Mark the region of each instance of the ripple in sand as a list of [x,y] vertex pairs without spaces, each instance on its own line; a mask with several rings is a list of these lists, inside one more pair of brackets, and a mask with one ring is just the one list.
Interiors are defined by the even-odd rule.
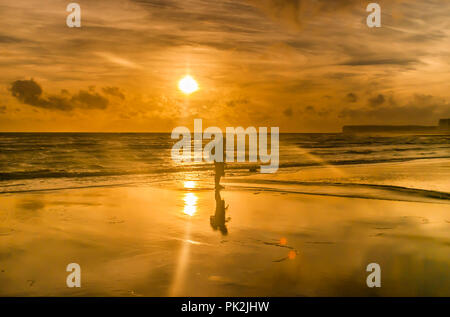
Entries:
[[12,235],[15,231],[14,229],[8,228],[0,228],[0,236],[7,236]]
[[109,224],[120,224],[126,222],[123,220],[119,219],[115,217],[111,217],[108,221]]
[[335,244],[334,242],[324,241],[308,241],[304,243],[310,244],[323,245],[331,245]]

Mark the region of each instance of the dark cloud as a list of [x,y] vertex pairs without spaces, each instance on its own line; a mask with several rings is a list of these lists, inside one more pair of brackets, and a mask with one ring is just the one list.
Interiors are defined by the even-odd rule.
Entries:
[[321,117],[325,117],[329,115],[330,111],[329,109],[316,107],[311,105],[307,106],[301,110],[299,110],[304,116],[315,117],[313,116]]
[[315,88],[318,88],[321,84],[316,81],[307,79],[296,79],[291,81],[284,84],[283,85],[282,90],[285,92],[307,92]]
[[105,94],[106,94],[117,97],[123,100],[125,99],[125,96],[118,87],[105,87],[103,88],[102,89]]
[[382,105],[386,100],[386,98],[381,94],[380,94],[376,96],[368,99],[368,102],[371,107],[376,107]]
[[22,39],[16,37],[4,35],[0,34],[0,43],[4,44],[13,43],[19,43],[23,41]]
[[18,80],[14,82],[11,87],[11,91],[12,95],[22,102],[30,105],[37,106],[41,106],[43,100],[41,100],[42,88],[32,79],[30,80]]
[[48,96],[47,100],[41,99],[41,100],[40,104],[36,104],[35,106],[41,107],[43,108],[59,110],[65,111],[69,111],[73,109],[74,107],[70,100],[62,96],[58,96],[54,95],[52,96]]
[[6,108],[7,110],[6,106],[0,106],[0,114],[6,113]]
[[50,95],[46,97],[43,97],[43,91],[40,85],[32,79],[28,80],[18,80],[12,83],[11,90],[12,95],[22,102],[35,107],[54,110],[69,111],[75,108],[92,109],[105,109],[109,103],[108,99],[94,92],[90,92],[82,90],[77,94],[70,97],[70,94],[65,90],[62,91],[60,95]]
[[405,41],[416,43],[422,43],[432,41],[438,41],[443,40],[447,37],[445,33],[441,31],[436,31],[432,33],[431,32],[422,34],[419,34],[409,35],[405,37]]
[[417,59],[411,58],[372,58],[368,59],[364,58],[360,59],[359,58],[355,58],[348,61],[340,64],[340,65],[347,66],[362,66],[385,65],[392,65],[405,66],[413,64],[420,63],[421,62]]
[[241,105],[247,105],[251,102],[246,98],[238,98],[236,99],[230,100],[226,102],[226,105],[230,107],[235,107]]
[[358,96],[354,93],[351,92],[346,95],[346,101],[351,102],[349,103],[354,103],[358,101]]
[[429,95],[415,95],[410,101],[402,105],[396,105],[391,103],[387,103],[376,108],[370,107],[355,109],[345,109],[340,112],[340,117],[361,124],[428,124],[433,125],[437,124],[438,120],[442,118],[446,118],[450,116],[450,103],[442,98],[436,97]]
[[109,103],[108,99],[102,96],[97,93],[88,92],[88,91],[81,90],[80,92],[72,97],[71,100],[74,104],[81,108],[94,109],[106,109]]
[[335,80],[339,80],[356,77],[358,75],[354,73],[336,72],[338,73],[331,73],[326,75],[325,77]]
[[287,117],[292,117],[293,115],[293,111],[291,107],[287,108],[283,111],[283,114]]
[[301,28],[306,20],[314,17],[314,16],[326,13],[331,13],[335,14],[344,10],[361,5],[361,0],[342,0],[338,1],[334,0],[317,0],[313,1],[305,0],[246,0],[251,4],[258,8],[271,18],[285,25],[296,28]]
[[132,0],[135,2],[142,5],[159,9],[174,9],[178,8],[178,7],[175,1],[171,0]]

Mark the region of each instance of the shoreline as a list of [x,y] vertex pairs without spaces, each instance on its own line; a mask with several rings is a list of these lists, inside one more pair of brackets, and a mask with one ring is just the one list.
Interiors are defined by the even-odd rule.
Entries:
[[[439,158],[428,159],[423,158],[401,162],[391,162],[360,164],[336,165],[321,164],[299,168],[283,168],[274,174],[251,173],[247,171],[243,173],[230,168],[226,169],[225,183],[241,182],[256,183],[266,181],[290,182],[297,185],[310,183],[314,185],[330,185],[349,184],[365,186],[377,185],[389,187],[389,186],[414,190],[421,190],[450,194],[450,184],[445,177],[450,170],[450,160]],[[169,177],[158,179],[159,174],[134,174],[124,181],[124,175],[117,175],[109,177],[53,178],[18,180],[16,184],[12,183],[2,185],[0,188],[20,188],[16,190],[6,190],[0,191],[0,195],[20,193],[72,189],[95,188],[122,186],[135,186],[160,184],[172,186],[176,183],[188,179],[208,184],[213,177],[213,166],[206,166],[202,171],[194,171],[187,173],[174,173]],[[76,187],[72,184],[81,184]]]
[[[218,213],[213,188],[207,183],[193,181],[187,189],[177,182],[170,186],[156,185],[78,189],[44,192],[0,195],[1,226],[0,231],[2,270],[0,274],[0,294],[4,296],[340,296],[450,296],[446,287],[450,281],[450,259],[447,255],[450,245],[448,207],[443,204],[304,195],[284,192],[268,192],[261,188],[241,188],[227,185],[221,196],[229,207],[223,214]],[[383,288],[370,290],[365,284],[365,265],[372,262],[380,263],[383,274]],[[65,286],[65,266],[71,262],[79,263],[82,270],[82,288],[70,289]],[[210,216],[223,217],[227,235],[212,227]]]

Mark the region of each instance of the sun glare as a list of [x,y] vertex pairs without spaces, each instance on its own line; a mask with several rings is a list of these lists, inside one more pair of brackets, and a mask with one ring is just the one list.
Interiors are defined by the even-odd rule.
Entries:
[[198,90],[199,88],[197,83],[194,78],[189,75],[187,75],[179,81],[178,86],[181,91],[186,94],[190,94]]
[[185,181],[184,184],[184,188],[189,189],[194,189],[196,186],[196,182],[194,181]]
[[192,216],[196,213],[197,205],[197,200],[198,200],[197,196],[193,193],[186,193],[184,199],[183,199],[185,203],[184,209],[184,213],[190,216]]

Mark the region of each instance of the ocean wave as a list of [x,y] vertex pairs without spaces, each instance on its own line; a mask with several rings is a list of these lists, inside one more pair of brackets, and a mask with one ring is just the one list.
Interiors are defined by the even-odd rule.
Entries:
[[[352,183],[317,181],[301,181],[258,179],[232,177],[225,180],[226,190],[243,190],[255,192],[268,192],[282,194],[293,194],[362,199],[430,203],[450,204],[450,193],[441,191],[382,184]],[[167,179],[164,181],[160,179],[130,180],[118,179],[113,182],[85,182],[75,185],[73,183],[55,184],[42,188],[34,186],[15,186],[10,185],[2,190],[0,194],[9,194],[54,191],[99,188],[148,185],[155,183],[161,185],[165,184],[173,189],[173,180]]]
[[[0,172],[0,181],[24,180],[31,179],[66,178],[82,178],[115,176],[136,175],[158,174],[167,173],[192,172],[199,172],[212,170],[212,163],[200,163],[198,164],[188,164],[181,166],[163,167],[159,168],[135,170],[115,170],[105,171],[105,167],[101,166],[100,170],[92,171],[72,171],[45,169],[30,171],[22,171]],[[450,156],[434,156],[424,157],[419,157],[386,158],[374,159],[333,160],[321,162],[290,162],[278,164],[280,169],[289,168],[295,168],[321,166],[348,165],[354,165],[401,162],[426,159],[445,159],[450,158]],[[236,171],[242,171],[257,170],[262,165],[259,163],[227,163],[227,170]]]

